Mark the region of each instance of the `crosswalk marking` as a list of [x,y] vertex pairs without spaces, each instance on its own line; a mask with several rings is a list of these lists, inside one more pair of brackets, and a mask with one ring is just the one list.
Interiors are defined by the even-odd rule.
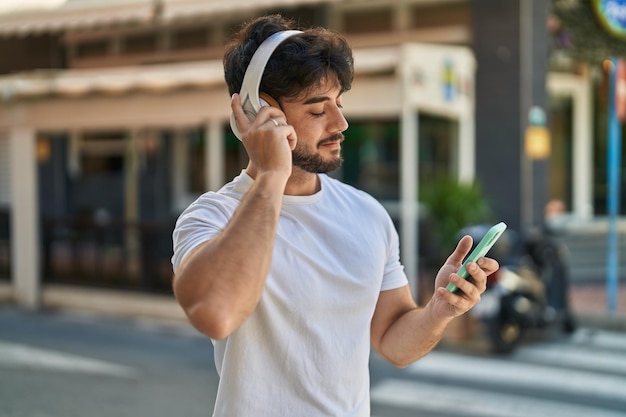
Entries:
[[626,417],[626,334],[587,329],[581,329],[570,337],[531,343],[520,347],[508,356],[485,356],[455,353],[436,350],[405,369],[390,372],[382,379],[372,381],[371,400],[378,417],[393,417],[398,409],[406,409],[405,415],[483,417],[525,417],[530,416],[553,417]]
[[540,344],[536,345],[527,346],[511,355],[510,359],[539,364],[589,370],[600,372],[626,374],[626,361],[624,360],[626,352],[623,353],[603,352],[599,355],[597,347],[590,347],[582,348],[578,346],[559,344]]
[[422,382],[394,379],[387,379],[372,388],[371,394],[372,402],[398,407],[402,407],[431,412],[456,414],[467,417],[518,417],[539,416],[562,417],[624,417],[624,413],[550,400],[537,399],[509,394],[495,393],[473,389],[445,386]]
[[591,396],[603,399],[623,400],[626,393],[626,377],[613,375],[600,375],[586,371],[549,367],[539,365],[506,361],[502,359],[464,356],[441,352],[431,352],[430,354],[408,367],[408,372],[415,375],[441,378],[445,377],[459,381],[479,383],[488,382],[492,384],[505,384],[512,387],[538,389]]
[[570,339],[571,343],[589,345],[598,348],[609,349],[617,351],[621,351],[626,354],[626,338],[623,333],[617,333],[602,331],[591,329],[582,329],[574,334]]
[[25,345],[0,341],[0,367],[22,368],[33,369],[45,369],[57,371],[103,375],[124,378],[135,378],[138,371],[130,367],[61,352],[36,348]]

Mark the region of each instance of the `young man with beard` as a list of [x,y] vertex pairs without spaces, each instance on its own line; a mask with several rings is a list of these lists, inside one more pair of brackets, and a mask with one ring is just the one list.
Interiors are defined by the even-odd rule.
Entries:
[[[474,282],[465,281],[455,274],[472,245],[471,238],[465,236],[436,276],[436,290],[425,308],[419,308],[412,297],[399,256],[399,237],[386,211],[374,198],[324,174],[342,165],[341,146],[348,124],[342,113],[342,94],[350,89],[353,76],[352,52],[342,35],[320,28],[307,29],[282,41],[268,60],[260,86],[261,98],[267,102],[252,121],[245,115],[239,93],[245,72],[255,51],[271,34],[294,29],[293,23],[277,15],[257,19],[244,26],[224,56],[225,78],[232,96],[231,108],[250,162],[242,173],[218,191],[206,193],[181,214],[174,232],[174,292],[194,327],[214,340],[216,365],[220,378],[214,417],[319,417],[369,417],[369,362],[370,346],[395,366],[403,367],[423,356],[437,344],[450,321],[475,306],[485,288],[486,275],[499,268],[495,260],[483,258],[468,267]],[[459,295],[444,290],[451,281],[464,292]]]

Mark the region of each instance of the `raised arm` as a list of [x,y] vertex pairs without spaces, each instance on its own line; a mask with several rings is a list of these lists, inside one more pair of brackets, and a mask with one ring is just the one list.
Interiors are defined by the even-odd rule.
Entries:
[[176,297],[195,328],[214,339],[223,339],[236,330],[255,308],[261,296],[270,264],[284,189],[291,172],[291,148],[295,143],[295,134],[290,126],[282,126],[277,129],[271,118],[284,117],[279,109],[265,107],[253,122],[249,121],[242,111],[239,99],[235,94],[231,105],[240,129],[244,134],[243,140],[253,168],[255,180],[227,225],[217,236],[199,245],[182,262],[175,272],[173,286]]

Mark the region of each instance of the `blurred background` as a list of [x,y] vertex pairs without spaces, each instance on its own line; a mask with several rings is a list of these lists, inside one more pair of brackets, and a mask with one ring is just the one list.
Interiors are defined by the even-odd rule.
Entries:
[[[223,78],[222,57],[225,45],[240,24],[261,14],[280,13],[306,26],[321,25],[344,33],[354,49],[356,74],[352,90],[344,96],[344,111],[350,125],[344,145],[345,164],[331,175],[373,194],[390,212],[401,236],[402,258],[416,296],[424,303],[432,290],[432,276],[464,227],[505,221],[512,233],[500,259],[517,278],[538,280],[541,303],[534,324],[505,329],[518,345],[522,331],[557,323],[549,317],[565,313],[565,334],[586,341],[585,349],[609,349],[608,356],[626,353],[621,333],[606,346],[582,333],[625,330],[624,280],[626,259],[621,135],[625,108],[626,74],[618,57],[626,55],[626,0],[228,0],[0,0],[0,307],[0,356],[20,355],[20,348],[2,350],[3,339],[76,352],[84,342],[83,355],[100,351],[74,334],[77,319],[51,314],[60,311],[105,314],[117,326],[128,325],[130,334],[141,334],[133,320],[149,318],[184,327],[184,316],[171,296],[171,233],[178,214],[205,190],[216,190],[246,167],[246,152],[229,129],[229,98]],[[493,307],[482,317],[465,317],[446,339],[454,346],[471,347],[489,328],[485,317],[496,314]],[[188,333],[176,333],[177,339],[202,348],[197,351],[203,366],[210,357],[210,343]],[[5,415],[72,415],[22,411],[21,404]],[[617,415],[626,408],[623,399],[611,405],[605,415]],[[10,380],[32,384],[19,367]],[[507,302],[519,303],[493,295],[501,315]],[[475,415],[530,415],[485,410]],[[147,326],[158,335],[170,334],[160,326]],[[93,338],[118,340],[104,330]],[[55,339],[37,340],[33,334],[48,334]],[[505,286],[510,276],[492,278]],[[394,404],[393,412],[381,415],[404,415]],[[391,386],[385,395],[407,388]],[[61,329],[56,337],[46,324]]]

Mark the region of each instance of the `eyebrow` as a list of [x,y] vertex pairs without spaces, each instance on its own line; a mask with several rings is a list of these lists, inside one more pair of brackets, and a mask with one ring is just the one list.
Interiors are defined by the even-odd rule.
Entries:
[[316,97],[313,97],[306,100],[304,102],[305,105],[318,103],[328,101],[330,100],[330,98],[326,96],[320,96]]

